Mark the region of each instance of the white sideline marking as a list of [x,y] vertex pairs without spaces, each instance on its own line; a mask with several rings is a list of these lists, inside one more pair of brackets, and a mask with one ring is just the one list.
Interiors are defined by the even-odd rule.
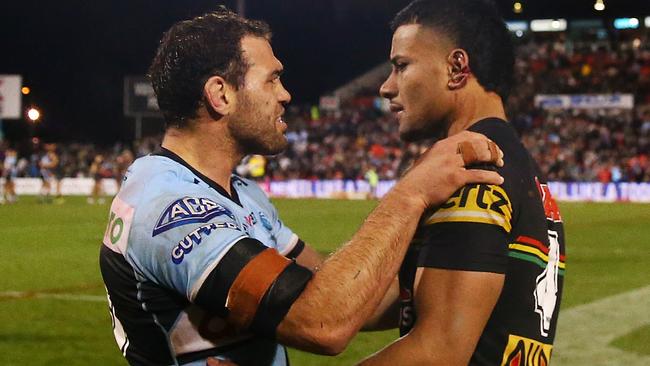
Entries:
[[650,357],[622,350],[610,345],[612,341],[650,323],[650,285],[638,289],[598,300],[591,303],[577,306],[560,312],[557,334],[551,362],[553,366],[561,365],[574,366],[582,365],[589,366],[650,366]]
[[0,299],[5,298],[10,298],[21,299],[25,298],[38,299],[49,299],[66,300],[73,301],[96,302],[107,302],[106,296],[93,295],[73,294],[68,294],[64,293],[58,294],[31,292],[9,291],[4,292],[0,292]]

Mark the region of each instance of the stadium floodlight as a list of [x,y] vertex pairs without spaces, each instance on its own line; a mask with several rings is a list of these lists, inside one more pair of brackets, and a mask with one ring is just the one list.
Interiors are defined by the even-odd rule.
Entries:
[[27,95],[30,94],[31,91],[29,87],[24,86],[24,87],[21,88],[21,92],[23,95]]
[[30,120],[34,123],[38,122],[39,118],[40,120],[41,115],[40,111],[36,108],[33,107],[28,110],[27,115],[29,119]]
[[645,17],[645,26],[646,28],[650,28],[650,16],[646,16],[648,17]]
[[594,9],[597,11],[603,11],[605,8],[604,0],[596,0],[595,4],[594,5]]
[[535,32],[556,32],[565,31],[567,28],[567,19],[536,19],[531,21],[530,25],[530,29]]
[[637,29],[639,26],[639,20],[636,18],[618,18],[614,20],[614,28],[619,29]]
[[523,12],[523,6],[521,2],[520,1],[516,1],[513,5],[513,11],[514,13],[519,14]]

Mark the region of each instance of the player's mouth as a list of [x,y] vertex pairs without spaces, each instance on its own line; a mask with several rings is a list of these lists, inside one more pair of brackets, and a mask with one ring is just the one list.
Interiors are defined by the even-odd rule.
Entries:
[[276,128],[283,133],[287,130],[288,127],[283,117],[284,111],[284,109],[276,119],[275,124],[276,124]]
[[391,112],[396,114],[399,120],[401,117],[404,111],[404,107],[402,105],[392,102],[391,102],[389,106],[389,108]]

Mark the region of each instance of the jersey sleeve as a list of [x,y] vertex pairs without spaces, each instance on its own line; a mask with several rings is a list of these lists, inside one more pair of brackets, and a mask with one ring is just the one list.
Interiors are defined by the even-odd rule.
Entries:
[[132,244],[130,257],[145,274],[145,277],[152,279],[182,295],[188,300],[192,302],[205,279],[232,246],[240,240],[248,237],[230,210],[213,199],[197,196],[161,200],[161,206],[151,209],[136,221],[143,224],[133,228],[135,237],[130,239]]
[[278,211],[261,188],[254,181],[237,178],[245,183],[251,195],[256,198],[257,202],[260,202],[266,211],[260,214],[263,226],[268,230],[275,239],[276,245],[276,249],[283,255],[287,256],[291,255],[292,259],[296,257],[304,246],[304,244],[299,238],[290,228],[286,226],[280,218]]
[[304,243],[299,238],[290,228],[285,225],[274,208],[274,219],[272,232],[276,239],[278,251],[283,255],[295,258],[304,247]]
[[257,334],[273,337],[276,328],[311,278],[311,271],[298,265],[275,249],[246,234],[243,226],[226,206],[206,197],[185,197],[171,201],[157,216],[148,217],[156,224],[134,230],[141,238],[132,238],[137,245],[132,248],[132,262],[145,273],[145,277],[153,280],[207,311],[227,319],[230,324],[241,330],[251,330]]
[[513,212],[511,200],[504,187],[493,185],[473,184],[461,188],[444,204],[437,210],[424,216],[417,237],[421,246],[418,266],[423,267],[458,270],[505,273],[508,261],[508,248]]

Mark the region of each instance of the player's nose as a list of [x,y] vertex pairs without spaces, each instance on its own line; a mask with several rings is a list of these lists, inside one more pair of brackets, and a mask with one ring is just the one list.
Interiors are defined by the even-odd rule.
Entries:
[[397,96],[397,88],[396,83],[394,79],[394,73],[391,73],[388,77],[380,87],[379,92],[382,97],[389,99],[391,99]]
[[278,98],[279,102],[283,104],[288,104],[291,100],[292,99],[291,95],[285,87],[281,84],[279,93]]

